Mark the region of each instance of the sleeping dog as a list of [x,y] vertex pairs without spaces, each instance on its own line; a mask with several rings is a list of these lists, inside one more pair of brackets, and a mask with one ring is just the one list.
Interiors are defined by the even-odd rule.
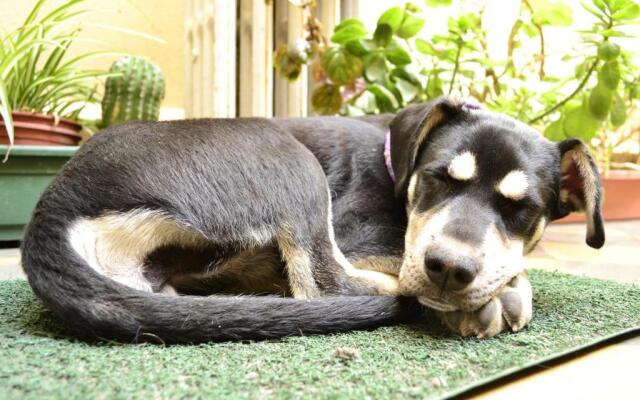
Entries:
[[225,119],[132,123],[110,128],[90,139],[66,165],[41,196],[22,243],[23,266],[33,290],[51,310],[82,338],[130,341],[193,342],[269,338],[370,328],[400,321],[406,314],[406,295],[435,310],[447,326],[459,334],[483,337],[522,329],[532,316],[532,292],[523,270],[523,255],[535,246],[547,224],[576,210],[587,214],[587,245],[598,248],[604,244],[600,181],[596,166],[584,143],[574,139],[552,144],[527,126],[512,119],[448,98],[441,98],[428,103],[410,106],[396,115],[357,118]]

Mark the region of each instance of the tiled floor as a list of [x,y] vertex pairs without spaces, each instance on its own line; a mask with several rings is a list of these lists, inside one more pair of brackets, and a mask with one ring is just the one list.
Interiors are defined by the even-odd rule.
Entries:
[[495,389],[489,390],[475,397],[476,400],[525,400],[553,399],[607,400],[636,400],[640,398],[640,385],[638,381],[638,371],[640,367],[640,336],[614,345],[610,345],[554,367],[523,378],[513,380]]
[[569,224],[553,225],[548,228],[541,242],[537,247],[527,258],[527,267],[561,271],[573,274],[583,275],[622,282],[633,283],[640,285],[640,220],[633,221],[611,222],[606,224],[606,233],[607,237],[605,246],[598,250],[590,248],[585,244],[586,226],[582,224]]
[[[517,379],[487,391],[477,397],[484,399],[530,399],[549,398],[580,399],[640,399],[640,385],[635,377],[640,368],[640,338],[634,338],[599,350],[541,372]],[[584,224],[553,225],[548,228],[540,244],[527,258],[528,267],[559,271],[640,285],[640,220],[634,221],[608,223],[606,228],[607,234],[607,244],[600,250],[591,249],[584,243],[586,228]],[[0,280],[24,278],[19,262],[19,253],[17,249],[0,249]]]
[[0,249],[0,280],[8,280],[25,277],[19,264],[20,258],[18,249],[12,249]]

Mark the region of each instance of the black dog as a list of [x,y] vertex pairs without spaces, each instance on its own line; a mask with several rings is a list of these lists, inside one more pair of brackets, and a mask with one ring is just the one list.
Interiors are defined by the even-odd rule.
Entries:
[[[83,338],[105,338],[125,341],[157,339],[164,342],[197,342],[210,340],[255,339],[341,331],[390,324],[402,318],[405,308],[401,295],[417,297],[420,302],[439,311],[449,327],[465,335],[490,336],[507,329],[518,331],[531,319],[531,289],[523,273],[523,253],[534,248],[548,222],[574,211],[586,211],[588,223],[587,244],[598,248],[604,243],[599,175],[586,147],[576,139],[554,144],[517,121],[443,97],[431,103],[411,106],[397,115],[365,118],[229,119],[127,124],[109,129],[89,140],[63,169],[42,196],[25,235],[22,250],[24,268],[35,293],[61,318]],[[267,293],[293,296],[225,296],[220,294],[262,294]]]

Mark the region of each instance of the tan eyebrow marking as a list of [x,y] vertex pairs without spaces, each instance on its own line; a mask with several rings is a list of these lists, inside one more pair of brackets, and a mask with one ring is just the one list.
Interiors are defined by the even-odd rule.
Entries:
[[526,174],[520,170],[513,170],[503,177],[501,181],[497,184],[496,189],[502,196],[516,201],[521,200],[524,198],[529,186],[528,180]]
[[524,252],[526,254],[533,250],[535,246],[541,238],[547,225],[547,221],[545,217],[541,217],[537,224],[534,232],[532,236],[526,244]]
[[450,163],[447,170],[449,175],[454,179],[463,181],[473,179],[476,175],[477,170],[476,163],[476,157],[469,151],[464,151],[453,158]]
[[413,174],[410,180],[407,193],[408,204],[411,205],[413,202],[415,198],[415,189],[417,182],[418,176],[417,174]]

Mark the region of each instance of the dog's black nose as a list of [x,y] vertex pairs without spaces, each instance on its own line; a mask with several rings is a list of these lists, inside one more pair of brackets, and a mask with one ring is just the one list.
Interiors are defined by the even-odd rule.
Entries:
[[472,259],[462,256],[453,256],[441,253],[429,254],[425,259],[425,267],[427,275],[434,284],[444,289],[455,290],[460,290],[466,287],[475,279],[478,270],[477,265]]

